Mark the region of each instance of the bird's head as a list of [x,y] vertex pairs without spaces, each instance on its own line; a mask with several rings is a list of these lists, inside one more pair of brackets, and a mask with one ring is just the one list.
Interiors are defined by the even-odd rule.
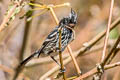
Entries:
[[76,26],[77,20],[77,14],[75,13],[76,12],[71,9],[71,11],[68,17],[62,19],[59,24],[59,25],[63,24],[61,25],[67,25],[69,27],[74,28],[75,24]]
[[69,20],[68,26],[72,27],[73,29],[75,25],[76,25],[77,21],[77,15],[73,9],[71,9],[71,13],[70,13],[68,18]]

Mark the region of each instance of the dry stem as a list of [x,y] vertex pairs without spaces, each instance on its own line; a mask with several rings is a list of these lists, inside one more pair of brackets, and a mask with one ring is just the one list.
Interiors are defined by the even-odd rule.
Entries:
[[5,16],[3,21],[0,26],[0,32],[4,29],[6,24],[9,20],[9,19],[14,12],[17,6],[17,4],[15,5],[14,6],[10,11],[8,14],[8,15]]
[[[61,67],[61,70],[64,70],[63,60],[62,56],[61,47],[61,27],[59,30],[59,55]],[[63,79],[66,80],[66,77],[65,72],[61,72],[63,73]]]
[[[29,32],[31,25],[30,27],[31,21],[27,22],[27,18],[24,20],[26,21],[24,34],[23,38],[24,36],[21,49],[19,56],[19,60],[18,58],[19,62],[20,63],[23,59],[24,53],[27,45]],[[16,80],[19,75],[24,68],[24,66],[20,67],[20,65],[18,65],[16,69],[15,74],[13,78],[13,80]],[[33,12],[32,14],[29,16],[32,16]],[[32,5],[31,7],[33,7]]]
[[[61,65],[61,69],[64,70],[63,60],[62,56],[61,47],[61,27],[59,30],[59,49],[60,47],[59,56]],[[59,24],[59,22],[52,7],[50,7],[50,10],[57,24]],[[63,74],[63,79],[66,80],[66,76],[64,71]]]
[[[116,42],[111,50],[107,56],[103,61],[101,64],[104,66],[112,55],[116,55],[116,49],[120,41],[120,34]],[[109,62],[110,64],[111,59]]]
[[[95,68],[91,70],[85,74],[84,74],[81,76],[73,80],[79,80],[90,76],[98,72],[97,68],[95,66]],[[118,63],[108,64],[110,65],[105,65],[104,70],[110,69],[116,67],[116,66],[120,66],[120,62],[116,62]]]
[[83,74],[82,73],[79,67],[75,58],[71,49],[69,45],[68,44],[67,48],[72,59],[75,67],[78,74],[79,75]]
[[12,75],[13,75],[14,71],[15,70],[11,69],[8,67],[1,64],[0,65],[0,69]]
[[0,32],[4,29],[6,24],[9,20],[12,15],[17,7],[18,6],[20,6],[18,4],[22,5],[20,4],[22,4],[24,0],[19,0],[21,1],[17,4],[18,3],[14,4],[14,6],[13,7],[8,14],[4,17],[3,21],[0,26]]
[[106,34],[105,39],[104,44],[105,42],[102,54],[102,57],[101,62],[103,62],[103,60],[104,60],[107,47],[108,40],[109,36],[110,27],[112,18],[112,14],[114,2],[114,0],[111,0],[111,4],[110,13],[109,17],[108,24],[106,32]]

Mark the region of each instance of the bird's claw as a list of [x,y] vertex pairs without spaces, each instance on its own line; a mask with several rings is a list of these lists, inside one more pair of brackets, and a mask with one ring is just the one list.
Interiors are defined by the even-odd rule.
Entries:
[[98,72],[103,73],[104,73],[104,67],[100,64],[96,64]]
[[64,66],[63,70],[62,68],[60,68],[60,72],[63,72],[61,73],[66,72],[66,68]]

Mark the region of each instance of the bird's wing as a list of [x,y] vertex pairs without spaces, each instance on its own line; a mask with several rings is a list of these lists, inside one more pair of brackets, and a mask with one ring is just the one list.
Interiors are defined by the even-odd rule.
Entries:
[[[41,53],[44,53],[48,55],[48,54],[52,53],[56,46],[57,37],[59,37],[57,35],[59,34],[58,29],[58,27],[57,27],[52,31],[50,33],[45,40],[42,45],[40,49]],[[39,55],[40,55],[40,54],[39,53]]]
[[58,28],[56,27],[47,37],[43,44],[41,48],[35,52],[23,61],[21,62],[20,67],[22,67],[33,58],[37,56],[38,57],[39,57],[43,50],[45,48],[50,44],[53,39],[55,39],[57,32]]
[[[57,27],[52,31],[50,33],[45,40],[46,43],[46,41],[49,42],[55,39],[57,34],[58,34],[58,27]],[[43,42],[43,44],[44,44],[44,43]]]

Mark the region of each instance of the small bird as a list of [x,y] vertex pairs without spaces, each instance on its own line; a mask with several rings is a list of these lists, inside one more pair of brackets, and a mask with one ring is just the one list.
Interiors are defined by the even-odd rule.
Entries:
[[55,56],[59,54],[59,48],[60,50],[59,45],[59,30],[61,27],[61,52],[63,52],[69,43],[73,41],[75,37],[75,33],[74,30],[73,30],[77,22],[77,15],[71,8],[71,11],[68,17],[66,17],[60,20],[59,25],[52,31],[50,33],[45,40],[42,45],[40,49],[35,52],[30,56],[23,61],[21,62],[20,66],[23,66],[24,65],[32,59],[32,58],[42,56],[40,57],[50,56],[58,65],[59,63],[54,59],[54,55]]

